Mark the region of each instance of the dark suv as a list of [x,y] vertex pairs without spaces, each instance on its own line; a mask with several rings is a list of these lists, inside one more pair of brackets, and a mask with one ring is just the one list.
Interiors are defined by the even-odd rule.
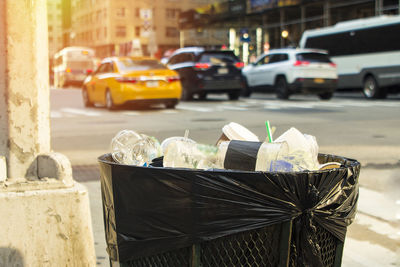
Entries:
[[238,100],[244,85],[241,72],[244,65],[235,55],[232,51],[224,50],[209,50],[199,47],[188,47],[176,50],[171,56],[167,63],[168,67],[178,72],[182,83],[182,100],[189,100],[193,98],[193,95],[197,95],[201,99],[205,99],[208,93],[227,93],[230,100]]

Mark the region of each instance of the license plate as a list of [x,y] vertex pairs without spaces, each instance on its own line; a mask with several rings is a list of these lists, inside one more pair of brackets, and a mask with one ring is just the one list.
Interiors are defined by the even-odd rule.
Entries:
[[147,81],[146,84],[147,87],[158,87],[159,83],[158,85],[158,81]]
[[227,74],[228,73],[228,69],[226,68],[219,68],[218,70],[218,74]]
[[324,79],[319,78],[315,78],[314,81],[314,82],[319,84],[324,83]]

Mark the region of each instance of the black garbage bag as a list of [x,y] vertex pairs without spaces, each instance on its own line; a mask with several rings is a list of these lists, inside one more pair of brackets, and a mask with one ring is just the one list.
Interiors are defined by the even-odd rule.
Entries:
[[256,229],[278,223],[294,220],[293,237],[297,261],[300,266],[322,266],[320,247],[315,242],[315,228],[316,223],[344,242],[347,227],[355,217],[358,195],[358,178],[361,166],[356,160],[330,155],[319,154],[319,162],[323,163],[333,161],[340,162],[342,167],[330,170],[301,172],[259,172],[224,170],[200,170],[154,167],[161,165],[159,160],[153,166],[145,167],[122,165],[114,162],[109,153],[99,158],[101,173],[101,185],[105,228],[108,254],[112,260],[123,262],[189,246],[201,242],[240,232]]

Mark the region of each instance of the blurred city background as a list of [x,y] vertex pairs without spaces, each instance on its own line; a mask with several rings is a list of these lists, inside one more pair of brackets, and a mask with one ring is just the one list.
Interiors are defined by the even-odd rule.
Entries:
[[[396,0],[320,0],[234,0],[228,1],[198,0],[47,0],[50,78],[51,88],[51,124],[53,149],[67,155],[72,162],[75,180],[85,184],[89,190],[98,266],[108,266],[102,211],[97,157],[110,151],[110,140],[119,130],[130,129],[153,136],[161,140],[171,136],[182,136],[186,129],[190,129],[190,136],[199,143],[214,144],[219,137],[223,126],[232,121],[242,124],[259,136],[265,136],[265,120],[270,120],[278,135],[293,126],[304,132],[316,136],[321,152],[357,159],[363,164],[360,179],[360,195],[357,217],[347,233],[343,257],[343,266],[400,266],[400,198],[400,137],[400,108],[398,91],[400,87],[400,2]],[[165,104],[166,109],[159,106],[126,106],[116,109],[114,90],[102,91],[97,101],[86,92],[95,93],[99,75],[116,71],[95,72],[97,67],[113,63],[116,67],[123,56],[155,58],[166,64],[165,68],[180,70],[168,60],[182,47],[195,47],[211,51],[233,51],[234,63],[229,73],[237,72],[221,83],[243,76],[241,93],[226,91],[233,88],[219,88],[217,92],[228,92],[228,97],[219,95],[206,98],[208,92],[196,92],[189,97],[183,95]],[[266,90],[265,84],[252,87],[248,82],[247,70],[267,63],[262,56],[275,49],[287,48],[280,53],[292,54],[290,48],[301,46],[301,39],[306,31],[321,29],[342,23],[343,27],[364,23],[358,19],[364,19],[373,25],[384,24],[387,18],[395,28],[388,32],[381,30],[379,35],[368,34],[366,39],[351,51],[327,52],[332,58],[317,63],[325,69],[337,69],[339,77],[317,76],[312,78],[312,83],[327,89],[329,81],[346,82],[345,75],[341,75],[345,63],[358,71],[350,80],[359,82],[353,88],[315,95],[297,95],[290,98],[279,90],[285,89],[289,80],[279,79],[279,75],[273,79],[278,98]],[[85,65],[78,84],[66,84],[64,79],[57,76],[59,60],[64,54],[61,50],[68,47],[84,47],[78,52],[93,59],[93,66]],[[134,76],[119,78],[123,88],[139,86]],[[351,48],[351,39],[338,39],[327,42],[337,47]],[[312,67],[304,60],[294,60],[286,70]],[[204,73],[210,66],[200,60],[193,67],[199,73]],[[225,64],[212,76],[214,80],[223,79]],[[144,80],[148,90],[158,89],[153,80]],[[165,81],[179,83],[175,75],[167,74]],[[183,90],[194,87],[187,84],[179,72]],[[64,73],[73,72],[72,67],[61,69]],[[350,30],[347,38],[358,35]],[[160,99],[155,92],[149,99]],[[364,53],[358,58],[349,57],[360,53]],[[298,77],[297,82],[303,82],[305,77]],[[374,50],[363,52],[370,45]]]

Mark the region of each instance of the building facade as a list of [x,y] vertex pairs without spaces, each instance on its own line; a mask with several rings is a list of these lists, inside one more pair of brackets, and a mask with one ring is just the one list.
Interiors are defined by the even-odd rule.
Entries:
[[55,53],[63,47],[62,30],[62,0],[47,0],[47,8],[48,30],[48,38],[49,58],[51,59]]
[[[181,32],[191,29],[196,29],[220,31],[225,30],[219,34],[229,40],[229,47],[235,51],[246,63],[252,55],[257,56],[268,49],[292,46],[297,46],[304,30],[334,25],[339,22],[355,19],[384,15],[398,15],[400,8],[398,0],[228,0],[222,2],[215,2],[210,6],[181,13],[180,18],[184,23],[179,24]],[[184,38],[188,41],[184,45],[191,45],[191,38]]]
[[180,40],[178,24],[178,17],[180,12],[210,3],[211,0],[137,0],[133,1],[121,0],[70,0],[71,20],[70,26],[64,29],[64,46],[76,45],[83,46],[87,46],[96,49],[97,56],[102,57],[114,55],[125,55],[129,54],[138,55],[153,55],[158,56],[168,49],[174,49],[178,48],[180,44]]

